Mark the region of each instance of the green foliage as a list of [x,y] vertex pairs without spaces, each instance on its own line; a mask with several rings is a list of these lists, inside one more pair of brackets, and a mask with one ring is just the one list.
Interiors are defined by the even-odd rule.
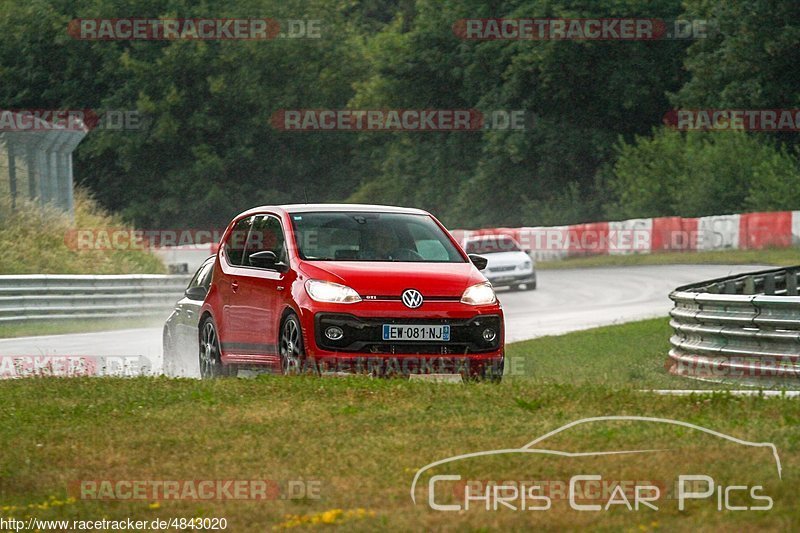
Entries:
[[[190,224],[199,227],[224,226],[232,215],[253,205],[303,201],[305,191],[312,200],[322,201],[342,198],[356,183],[347,168],[355,138],[347,133],[286,133],[271,128],[270,115],[282,108],[343,108],[352,93],[351,85],[361,62],[349,40],[350,30],[338,17],[335,3],[271,2],[263,10],[278,19],[299,17],[323,20],[323,39],[277,39],[266,42],[234,42],[176,41],[167,43],[137,42],[120,56],[123,74],[131,81],[106,96],[105,103],[114,108],[135,108],[150,118],[146,131],[96,132],[79,149],[80,173],[105,204],[120,210],[139,225],[165,227]],[[205,16],[228,16],[232,10],[242,16],[242,3],[234,2],[211,6]]]
[[[140,227],[219,227],[235,213],[260,203],[344,200],[412,205],[432,210],[451,226],[564,224],[632,214],[708,214],[750,209],[800,209],[791,164],[797,134],[757,134],[759,139],[665,136],[653,130],[672,107],[800,108],[796,67],[800,52],[800,4],[775,0],[505,0],[226,0],[198,3],[193,0],[28,0],[0,0],[0,100],[3,108],[79,108],[137,110],[147,118],[141,131],[92,131],[75,152],[75,178],[92,191],[100,203]],[[465,17],[626,17],[706,18],[717,22],[719,32],[697,41],[465,41],[453,34],[453,23]],[[76,17],[261,17],[321,20],[322,38],[261,41],[78,41],[66,34],[67,23]],[[449,133],[283,132],[270,127],[269,118],[279,109],[463,109],[523,111],[529,119],[525,131],[491,130]]]
[[[464,227],[492,225],[531,225],[586,221],[601,215],[600,206],[604,189],[596,187],[598,166],[610,160],[617,137],[645,133],[661,118],[668,103],[664,90],[678,90],[682,80],[680,64],[687,44],[675,41],[662,43],[589,41],[460,41],[451,30],[455,20],[470,17],[520,17],[524,16],[603,17],[626,15],[641,10],[640,1],[596,2],[589,8],[582,2],[545,2],[537,0],[501,2],[491,7],[482,2],[437,2],[423,0],[417,3],[417,18],[408,32],[400,24],[388,25],[365,45],[372,73],[358,88],[355,102],[398,108],[474,108],[487,112],[495,110],[522,110],[530,120],[525,131],[488,130],[456,135],[461,151],[433,136],[414,133],[392,136],[371,159],[377,163],[352,199],[382,201],[389,197],[433,209],[449,225]],[[671,1],[648,2],[649,16],[674,17],[680,12],[680,3]],[[426,164],[413,163],[420,156]]]
[[689,49],[685,63],[692,77],[673,98],[675,103],[687,107],[766,108],[794,108],[800,104],[800,87],[797,76],[797,65],[800,60],[800,3],[780,0],[686,0],[686,16],[712,20],[719,29],[718,35],[708,39],[699,39]]
[[740,132],[692,132],[684,133],[662,128],[654,131],[652,137],[637,137],[634,143],[619,143],[617,158],[609,185],[617,201],[608,205],[607,214],[613,218],[627,218],[676,215],[689,217],[740,212],[744,210],[762,211],[788,209],[800,206],[800,194],[796,188],[800,178],[800,167],[797,160],[782,148],[776,149],[752,135]]
[[765,154],[757,167],[753,169],[753,181],[745,205],[748,210],[755,211],[788,210],[796,210],[800,208],[800,166],[797,158],[789,155],[783,146],[780,150]]

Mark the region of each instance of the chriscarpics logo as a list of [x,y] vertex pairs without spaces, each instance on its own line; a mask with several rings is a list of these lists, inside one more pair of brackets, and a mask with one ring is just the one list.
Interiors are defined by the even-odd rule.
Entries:
[[777,448],[771,442],[754,442],[686,422],[668,419],[634,416],[603,416],[574,421],[534,439],[521,447],[476,451],[433,461],[416,471],[409,493],[415,505],[425,505],[435,512],[485,512],[548,511],[561,508],[561,512],[597,513],[612,512],[652,513],[667,509],[680,512],[701,511],[769,511],[774,505],[773,492],[781,482],[781,464]]

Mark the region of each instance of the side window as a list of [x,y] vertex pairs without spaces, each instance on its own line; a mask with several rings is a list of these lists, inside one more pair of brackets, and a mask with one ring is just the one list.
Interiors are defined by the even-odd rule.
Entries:
[[213,265],[213,261],[208,261],[210,262],[205,263],[199,268],[190,281],[187,288],[190,288],[201,285],[205,286],[204,281],[208,274],[211,270],[211,266]]
[[259,215],[255,217],[248,239],[243,261],[243,266],[249,266],[249,256],[260,251],[272,251],[277,257],[280,262],[287,262],[287,257],[284,236],[280,222],[277,217],[269,215]]
[[242,261],[248,234],[253,217],[248,217],[237,222],[227,240],[224,247],[225,254],[229,263],[237,266],[242,265]]
[[212,277],[213,269],[215,263],[213,260],[208,262],[203,271],[199,277],[199,285],[204,286],[207,290],[210,286]]

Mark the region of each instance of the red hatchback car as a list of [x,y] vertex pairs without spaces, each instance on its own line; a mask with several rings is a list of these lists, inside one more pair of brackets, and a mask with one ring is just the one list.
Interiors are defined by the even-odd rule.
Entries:
[[373,375],[456,374],[501,379],[504,361],[504,325],[502,309],[491,286],[479,270],[485,267],[485,258],[467,255],[440,222],[424,210],[372,205],[304,204],[258,207],[242,213],[232,221],[221,240],[214,267],[212,281],[200,313],[199,336],[201,375],[206,378],[229,373],[243,365],[268,366],[283,373],[316,372],[368,373]]

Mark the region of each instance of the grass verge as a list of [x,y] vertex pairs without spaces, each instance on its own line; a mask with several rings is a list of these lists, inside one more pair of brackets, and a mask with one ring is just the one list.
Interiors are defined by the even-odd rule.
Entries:
[[[390,380],[261,377],[254,380],[229,379],[209,382],[159,379],[17,380],[0,385],[0,436],[3,442],[0,487],[5,516],[67,519],[205,517],[225,517],[231,531],[261,531],[295,525],[307,527],[328,523],[349,530],[459,530],[598,527],[602,529],[669,530],[797,529],[800,525],[795,498],[800,485],[800,440],[796,429],[800,418],[800,401],[717,395],[706,397],[659,397],[597,385],[539,385],[523,380],[501,384],[436,385]],[[486,510],[478,500],[468,512],[434,512],[427,504],[428,471],[421,479],[415,505],[408,494],[417,469],[443,458],[477,451],[516,448],[568,422],[599,415],[638,415],[685,421],[751,441],[775,443],[783,465],[783,477],[779,480],[770,451],[742,446],[682,428],[630,422],[597,422],[548,440],[546,448],[565,451],[661,449],[649,457],[503,457],[436,467],[435,474],[459,474],[463,480],[545,480],[562,488],[574,474],[598,474],[610,481],[649,480],[665,488],[657,510],[616,507],[600,512],[575,512],[562,497],[553,492],[551,510],[539,511]],[[285,494],[290,480],[311,488],[312,497],[287,497],[264,501],[209,501],[138,499],[111,501],[85,500],[66,488],[78,480],[275,480]],[[719,512],[715,498],[691,502],[682,512],[668,487],[681,475],[711,475],[719,484],[761,486],[774,503],[771,511]],[[463,503],[456,488],[443,483],[435,498],[438,503]],[[759,505],[738,493],[731,504]],[[603,504],[607,498],[592,497]]]
[[0,274],[113,274],[166,273],[166,269],[159,259],[148,251],[134,247],[114,249],[110,242],[105,242],[109,249],[77,249],[76,230],[101,231],[106,235],[114,231],[132,229],[119,216],[111,214],[102,209],[86,191],[77,189],[75,195],[74,221],[61,212],[51,207],[43,208],[32,202],[19,201],[13,210],[7,201],[0,201],[0,246],[4,250],[0,257]]
[[543,261],[537,262],[537,268],[545,269],[577,268],[619,266],[681,264],[760,264],[780,266],[792,266],[800,264],[800,248],[784,248],[782,249],[748,250],[734,250],[699,252],[668,252],[648,254],[615,255],[568,258],[560,261]]
[[585,330],[557,336],[549,336],[507,345],[508,371],[541,384],[602,385],[638,389],[705,389],[748,388],[734,382],[725,384],[693,380],[668,374],[665,369],[671,331],[668,318],[658,318]]
[[[800,401],[732,396],[723,392],[705,396],[659,397],[636,389],[696,383],[665,376],[662,367],[668,330],[664,318],[524,342],[509,346],[509,361],[524,361],[524,376],[495,384],[436,385],[422,382],[355,378],[275,377],[205,381],[158,379],[31,379],[0,382],[0,506],[5,517],[78,520],[225,517],[230,531],[331,527],[349,531],[404,530],[572,529],[589,527],[602,530],[791,530],[800,527],[795,498],[800,485]],[[283,496],[261,501],[125,499],[106,501],[86,499],[66,488],[78,480],[264,480],[275,480]],[[409,495],[414,474],[426,464],[460,454],[497,449],[514,449],[565,424],[590,416],[635,415],[684,421],[749,441],[774,443],[783,466],[781,479],[769,449],[749,447],[683,427],[643,422],[602,421],[576,427],[536,445],[540,448],[576,452],[649,449],[647,454],[572,457],[540,454],[501,454],[437,466],[420,477],[414,505]],[[515,511],[503,505],[486,510],[484,500],[473,500],[471,509],[454,512],[434,511],[427,504],[431,474],[461,475],[460,482],[436,482],[435,502],[464,506],[465,482],[475,491],[491,481],[531,486],[536,479],[552,502],[548,511]],[[564,492],[572,475],[601,474],[607,488],[621,483],[650,484],[661,488],[656,510],[643,506],[634,511],[621,504],[596,512],[572,510]],[[755,493],[772,498],[770,511],[719,511],[717,496],[689,501],[681,512],[673,486],[679,475],[710,475],[717,486],[761,486]],[[579,484],[579,503],[606,505],[610,495]],[[763,504],[748,492],[736,491],[728,503],[749,507]]]

